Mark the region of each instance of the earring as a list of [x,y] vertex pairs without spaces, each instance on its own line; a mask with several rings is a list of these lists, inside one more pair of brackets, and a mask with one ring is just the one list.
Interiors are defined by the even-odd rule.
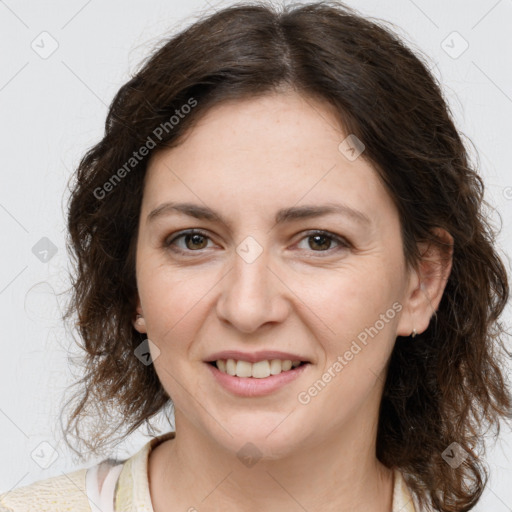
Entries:
[[144,323],[144,319],[142,315],[141,314],[137,314],[135,322],[139,325],[143,324]]
[[411,334],[411,337],[414,338],[417,334],[417,332],[415,328],[413,328],[413,330]]

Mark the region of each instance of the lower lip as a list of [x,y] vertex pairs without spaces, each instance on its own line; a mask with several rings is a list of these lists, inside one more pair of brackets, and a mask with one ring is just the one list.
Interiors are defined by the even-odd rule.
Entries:
[[205,363],[209,368],[215,378],[225,389],[238,396],[250,397],[263,396],[267,395],[281,388],[300,376],[309,365],[309,363],[304,364],[295,368],[276,375],[271,375],[265,378],[242,377],[232,376],[226,373],[221,372],[217,367],[209,363]]

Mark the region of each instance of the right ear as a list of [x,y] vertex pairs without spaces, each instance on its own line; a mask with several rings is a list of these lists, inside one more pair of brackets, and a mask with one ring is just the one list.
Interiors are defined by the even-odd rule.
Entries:
[[145,321],[144,316],[139,297],[137,297],[137,303],[135,315],[133,319],[132,320],[132,324],[135,329],[140,333],[147,333]]

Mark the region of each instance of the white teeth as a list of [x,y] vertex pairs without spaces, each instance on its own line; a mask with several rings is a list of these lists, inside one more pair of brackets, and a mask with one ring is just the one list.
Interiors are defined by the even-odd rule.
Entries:
[[235,376],[236,374],[236,361],[232,360],[234,359],[229,359],[227,360],[226,361],[226,373],[230,375]]
[[239,360],[236,364],[236,375],[240,377],[251,377],[252,375],[252,364],[248,362]]
[[229,359],[225,360],[217,360],[216,365],[219,370],[232,376],[244,377],[263,378],[279,374],[284,371],[287,371],[300,365],[300,361],[282,360],[277,359],[269,360],[264,360],[253,363],[240,360]]
[[282,367],[281,360],[277,360],[275,359],[270,361],[270,372],[273,376],[274,375],[281,373],[282,369]]
[[270,364],[268,360],[263,360],[252,364],[252,377],[257,378],[265,378],[270,376]]

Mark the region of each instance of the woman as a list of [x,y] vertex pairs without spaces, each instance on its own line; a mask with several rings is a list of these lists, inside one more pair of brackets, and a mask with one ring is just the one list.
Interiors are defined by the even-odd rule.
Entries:
[[[45,510],[114,510],[375,511],[470,510],[477,504],[487,478],[480,452],[483,432],[512,411],[511,391],[506,388],[501,360],[503,333],[497,321],[508,298],[507,274],[493,243],[493,231],[482,214],[483,184],[470,162],[440,90],[423,63],[390,32],[337,3],[324,2],[276,10],[264,5],[240,5],[217,12],[169,40],[116,95],[107,117],[105,137],[81,159],[69,205],[70,246],[77,261],[73,300],[67,317],[77,314],[79,331],[85,343],[87,370],[64,434],[72,433],[94,454],[107,445],[118,428],[127,435],[172,404],[175,415],[175,431],[155,437],[127,461],[105,460],[102,464],[17,489],[0,497],[4,510],[26,510],[29,503]],[[81,424],[93,405],[102,409],[95,433],[81,434]],[[113,412],[122,415],[118,424],[112,422]]]

